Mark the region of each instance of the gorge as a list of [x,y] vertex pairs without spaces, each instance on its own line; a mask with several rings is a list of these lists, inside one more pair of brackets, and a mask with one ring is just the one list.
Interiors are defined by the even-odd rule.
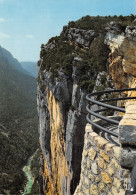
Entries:
[[[106,94],[94,96],[92,100],[104,101],[108,98],[127,98],[117,102],[117,106],[121,108],[125,108],[125,114],[111,110],[105,110],[100,113],[107,116],[111,119],[120,119],[119,126],[116,130],[119,136],[116,141],[110,140],[100,132],[93,125],[87,124],[86,115],[87,115],[86,106],[88,103],[85,96],[89,93],[115,89],[136,88],[136,16],[132,15],[128,16],[88,16],[88,15],[76,21],[69,22],[67,26],[64,26],[59,36],[53,37],[45,44],[41,45],[40,57],[37,68],[35,62],[19,62],[5,49],[0,46],[0,154],[0,194],[10,195],[15,194],[42,194],[49,195],[125,195],[126,191],[131,189],[131,171],[136,159],[136,98],[130,99],[132,97],[136,97],[136,90],[126,91],[117,95]],[[90,118],[104,127],[105,123],[93,116]],[[93,104],[91,106],[92,111],[103,108]],[[112,107],[116,105],[116,102],[111,102]],[[39,133],[38,130],[38,119],[39,121]],[[34,37],[29,35],[32,40]]]

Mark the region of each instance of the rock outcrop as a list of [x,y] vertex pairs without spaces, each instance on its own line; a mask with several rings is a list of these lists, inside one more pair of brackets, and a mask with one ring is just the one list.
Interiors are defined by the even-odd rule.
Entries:
[[68,29],[65,25],[63,28],[63,32],[66,36],[67,35],[69,41],[73,43],[78,46],[85,48],[89,48],[91,44],[91,43],[93,40],[97,35],[95,31],[93,30],[85,30],[81,29],[73,28]]
[[[109,70],[110,74],[111,74],[117,88],[121,88],[128,87],[133,88],[135,84],[136,68],[136,57],[135,53],[136,49],[136,29],[133,27],[131,27],[127,26],[124,32],[120,31],[119,34],[116,30],[116,28],[114,28],[114,31],[112,26],[110,26],[109,31],[107,34],[106,39],[107,44],[110,46],[111,52],[109,62],[110,60]],[[114,26],[115,24],[113,23],[112,25]]]
[[[37,100],[38,106],[41,155],[41,172],[43,180],[42,190],[45,195],[67,195],[74,194],[77,186],[80,181],[81,166],[82,157],[83,145],[86,150],[84,143],[84,137],[86,122],[86,102],[85,98],[88,88],[90,91],[103,90],[113,87],[109,80],[112,79],[116,88],[120,89],[121,88],[135,87],[135,75],[136,77],[135,66],[135,28],[119,26],[112,22],[107,29],[108,30],[107,35],[96,27],[97,31],[89,29],[81,29],[73,27],[65,26],[60,36],[50,39],[48,43],[41,46],[41,50],[40,59],[38,63],[39,67],[38,86]],[[135,146],[135,110],[134,112],[135,101],[128,101],[126,102],[121,102],[120,105],[126,105],[126,113],[120,123],[120,135],[121,151],[121,165],[125,167],[132,167],[135,156],[135,149],[130,146]],[[107,75],[106,68],[106,62],[109,56],[109,75]],[[129,136],[123,132],[128,125],[130,126],[128,132],[133,133]],[[129,92],[122,95],[124,96],[131,96],[136,94]],[[97,191],[96,186],[92,186],[92,194]],[[111,50],[110,57],[108,46],[104,44],[104,38],[106,44],[108,44]],[[126,160],[126,156],[132,156],[129,161]],[[113,186],[113,191],[120,190],[118,186],[115,190]],[[94,171],[97,171],[95,164],[94,166]],[[108,189],[110,185],[109,185],[105,192],[109,192]],[[119,157],[113,156],[119,161]],[[115,169],[115,177],[118,175]],[[104,184],[100,187],[104,190]],[[91,161],[97,161],[95,158]],[[97,55],[101,60],[97,59]],[[127,161],[127,165],[123,163]],[[123,186],[121,189],[124,192]],[[128,153],[132,151],[130,155]],[[88,161],[88,167],[90,166]],[[86,180],[86,185],[88,181]]]

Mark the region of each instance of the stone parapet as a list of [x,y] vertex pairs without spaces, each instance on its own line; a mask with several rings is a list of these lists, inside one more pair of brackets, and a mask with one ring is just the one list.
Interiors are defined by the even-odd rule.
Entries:
[[127,169],[122,169],[119,163],[120,155],[121,151],[119,146],[117,146],[94,132],[90,124],[87,124],[86,129],[84,140],[84,147],[82,155],[82,157],[81,172],[79,185],[78,185],[74,194],[75,195],[125,195],[125,191],[128,186],[128,185],[130,178],[130,171]]

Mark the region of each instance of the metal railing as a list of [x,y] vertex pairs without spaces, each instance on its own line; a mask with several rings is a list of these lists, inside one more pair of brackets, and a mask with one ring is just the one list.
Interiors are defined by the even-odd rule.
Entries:
[[[86,96],[86,100],[87,99],[89,103],[86,107],[87,113],[88,113],[86,117],[87,121],[92,125],[98,129],[102,131],[107,133],[116,137],[118,137],[118,134],[114,132],[113,132],[108,129],[104,127],[99,124],[95,123],[92,119],[91,121],[91,115],[92,115],[103,120],[108,121],[106,122],[114,124],[118,126],[119,125],[119,121],[107,117],[102,115],[103,114],[98,114],[101,112],[109,110],[109,109],[114,111],[118,111],[124,113],[125,113],[125,109],[124,107],[114,106],[106,103],[109,102],[115,102],[121,100],[127,100],[136,99],[136,97],[123,97],[113,98],[101,100],[95,100],[92,98],[90,97],[95,96],[100,96],[104,94],[109,94],[118,92],[132,91],[136,91],[136,88],[131,88],[129,89],[111,90],[109,90],[98,92],[91,93]],[[91,106],[94,105],[100,106],[103,107],[94,111],[91,110]]]

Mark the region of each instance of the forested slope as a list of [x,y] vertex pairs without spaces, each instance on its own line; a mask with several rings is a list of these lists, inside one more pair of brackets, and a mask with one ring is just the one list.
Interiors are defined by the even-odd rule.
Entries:
[[17,60],[13,58],[13,57],[9,52],[2,48],[0,48],[0,193],[7,192],[4,190],[10,190],[10,194],[19,194],[19,191],[22,187],[25,181],[24,179],[24,175],[21,169],[26,162],[29,156],[37,149],[38,145],[37,115],[36,106],[36,79],[33,77],[28,75],[23,69]]

